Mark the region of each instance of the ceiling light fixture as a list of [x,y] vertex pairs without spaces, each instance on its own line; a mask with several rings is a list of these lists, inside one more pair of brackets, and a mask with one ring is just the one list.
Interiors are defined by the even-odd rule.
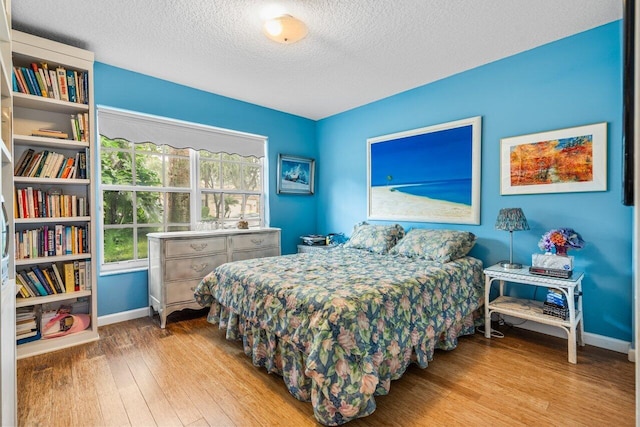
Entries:
[[306,36],[308,31],[306,26],[303,22],[288,14],[284,14],[273,18],[266,21],[264,25],[264,34],[270,39],[279,43],[288,44],[294,43],[302,39]]

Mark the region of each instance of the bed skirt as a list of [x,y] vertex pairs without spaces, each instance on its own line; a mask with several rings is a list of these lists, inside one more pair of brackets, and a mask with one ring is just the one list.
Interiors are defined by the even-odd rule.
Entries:
[[[279,336],[263,324],[250,321],[218,303],[209,295],[208,301],[199,301],[204,305],[211,305],[207,320],[225,330],[227,340],[242,340],[245,354],[251,358],[255,366],[264,367],[269,372],[282,376],[289,392],[299,400],[311,402],[317,420],[324,425],[339,425],[354,419],[367,416],[374,412],[376,405],[374,396],[388,394],[391,381],[400,378],[412,362],[425,369],[433,358],[435,349],[452,350],[456,347],[460,336],[473,334],[476,322],[483,319],[479,308],[467,316],[448,317],[432,319],[426,330],[420,332],[412,331],[404,342],[392,340],[390,345],[371,354],[361,354],[356,347],[341,342],[341,347],[354,350],[349,354],[339,356],[322,350],[333,347],[335,334],[329,323],[320,321],[314,326],[319,332],[314,337],[313,342],[305,342],[295,335]],[[337,333],[338,341],[353,339],[347,334]],[[322,372],[336,372],[326,377]]]

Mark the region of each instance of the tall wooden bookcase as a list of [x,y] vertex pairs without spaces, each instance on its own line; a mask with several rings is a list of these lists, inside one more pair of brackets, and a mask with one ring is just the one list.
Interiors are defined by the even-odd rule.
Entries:
[[[13,145],[14,163],[18,162],[24,152],[30,149],[36,153],[45,151],[58,153],[69,158],[84,152],[86,156],[87,178],[52,178],[13,176],[14,197],[17,191],[30,188],[51,194],[60,194],[84,198],[88,203],[88,211],[82,215],[59,217],[42,217],[42,214],[26,218],[18,212],[18,203],[14,201],[12,220],[15,233],[47,227],[49,229],[59,226],[66,228],[86,228],[88,240],[86,252],[58,255],[21,257],[17,255],[12,264],[16,274],[24,270],[29,270],[36,266],[46,269],[54,263],[60,266],[77,261],[84,261],[90,270],[87,288],[72,292],[62,292],[51,295],[16,299],[16,308],[33,307],[40,311],[53,310],[63,304],[88,309],[91,325],[83,331],[55,338],[41,339],[17,345],[17,359],[93,341],[98,339],[97,314],[95,214],[95,174],[93,166],[95,143],[95,120],[93,90],[93,75],[94,53],[17,31],[12,31],[12,58],[14,67],[29,67],[34,63],[41,68],[45,63],[49,69],[61,68],[87,74],[87,103],[75,102],[17,92],[13,92]],[[71,138],[74,133],[70,118],[79,114],[88,117],[88,141],[78,141]],[[33,136],[34,129],[56,129],[70,136],[64,138]],[[14,238],[14,252],[19,250]]]
[[[0,301],[0,425],[6,426],[17,425],[16,368],[16,358],[15,287],[13,267],[10,261],[9,266],[0,264],[0,277],[6,278],[2,281]],[[12,148],[12,94],[11,75],[12,69],[11,46],[11,5],[10,0],[2,0],[0,4],[0,110],[1,114],[0,129],[0,154],[2,169],[0,176],[0,187],[3,198],[8,201],[8,208],[12,206],[13,183]],[[4,252],[4,242],[11,243],[10,232],[5,237],[9,240],[2,240],[2,252]],[[11,245],[8,252],[11,254]]]

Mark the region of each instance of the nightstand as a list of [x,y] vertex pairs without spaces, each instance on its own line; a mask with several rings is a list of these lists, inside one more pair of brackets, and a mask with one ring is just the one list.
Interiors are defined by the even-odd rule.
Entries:
[[329,245],[297,245],[297,249],[298,253],[309,253],[321,251],[333,249],[339,245],[335,245],[331,244]]
[[[531,274],[526,266],[520,269],[506,269],[497,264],[484,269],[485,279],[485,338],[491,338],[491,313],[499,313],[562,328],[568,334],[568,359],[570,363],[577,363],[577,352],[576,341],[580,346],[584,346],[583,338],[582,283],[584,273],[574,271],[571,278],[565,279]],[[563,293],[567,300],[569,314],[566,320],[560,317],[544,314],[542,301],[523,299],[504,295],[504,286],[505,282],[556,289]],[[499,296],[493,300],[489,301],[491,286],[494,281],[499,281]]]

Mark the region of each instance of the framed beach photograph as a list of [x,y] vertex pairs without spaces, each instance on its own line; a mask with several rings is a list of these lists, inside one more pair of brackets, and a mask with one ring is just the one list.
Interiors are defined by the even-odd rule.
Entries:
[[600,191],[606,191],[607,187],[606,171],[607,167],[607,122],[506,138],[501,139],[501,195],[508,195]]
[[277,194],[294,194],[309,195],[314,194],[314,183],[315,163],[315,159],[279,154],[277,170]]
[[368,219],[443,223],[480,224],[481,124],[481,116],[450,122],[367,139],[367,163]]

